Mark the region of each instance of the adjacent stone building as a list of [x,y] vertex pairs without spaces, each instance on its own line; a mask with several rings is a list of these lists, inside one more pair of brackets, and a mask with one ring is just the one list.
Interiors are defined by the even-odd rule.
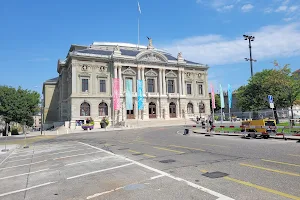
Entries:
[[[44,118],[46,125],[60,122],[69,127],[74,128],[78,120],[84,120],[88,117],[92,117],[95,120],[96,124],[105,116],[118,122],[132,120],[150,120],[156,118],[164,120],[168,120],[172,118],[187,118],[201,115],[207,117],[210,113],[210,101],[207,88],[207,74],[208,66],[198,63],[189,61],[184,59],[180,52],[176,58],[164,51],[154,48],[152,44],[152,39],[149,39],[149,46],[138,46],[133,44],[121,43],[102,43],[96,42],[89,46],[71,45],[66,59],[58,61],[57,66],[58,77],[48,80],[43,84],[44,106]],[[112,78],[121,78],[120,85],[121,109],[118,111],[113,111],[112,88]],[[126,96],[125,91],[125,79],[132,79],[133,85],[133,110],[126,110],[125,101]],[[144,110],[138,112],[137,99],[137,89],[136,84],[137,80],[144,80]]]

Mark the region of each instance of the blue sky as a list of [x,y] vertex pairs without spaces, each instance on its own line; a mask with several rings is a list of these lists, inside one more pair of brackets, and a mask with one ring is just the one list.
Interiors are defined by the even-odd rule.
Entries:
[[[146,36],[152,37],[154,47],[166,49],[176,56],[180,50],[187,59],[210,65],[209,76],[209,81],[216,85],[221,83],[225,86],[229,83],[235,88],[245,83],[250,75],[249,63],[243,59],[249,56],[248,43],[243,40],[242,34],[252,34],[257,38],[253,43],[253,58],[258,60],[254,65],[254,72],[273,67],[271,62],[275,59],[281,64],[290,63],[293,70],[300,69],[300,51],[300,4],[299,0],[271,0],[265,1],[242,0],[139,0],[142,12],[140,16],[140,32],[142,44],[147,44]],[[89,45],[96,41],[124,42],[137,43],[137,19],[139,15],[136,0],[109,0],[105,1],[93,0],[86,1],[68,0],[53,0],[46,3],[38,0],[25,1],[17,0],[1,1],[0,11],[1,39],[0,63],[1,71],[0,85],[20,86],[41,92],[43,81],[57,76],[56,68],[58,59],[65,57],[71,44]]]

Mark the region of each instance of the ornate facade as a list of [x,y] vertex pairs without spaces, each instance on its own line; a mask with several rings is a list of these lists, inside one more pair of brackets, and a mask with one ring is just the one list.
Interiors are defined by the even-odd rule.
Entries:
[[[118,122],[135,119],[148,120],[155,118],[163,119],[167,120],[173,118],[188,118],[198,116],[207,117],[210,113],[210,104],[209,95],[207,89],[207,74],[208,66],[190,61],[184,59],[180,52],[176,58],[164,51],[156,49],[152,46],[152,41],[150,38],[148,46],[140,46],[138,49],[136,45],[124,43],[93,43],[90,47],[84,46],[72,45],[65,60],[59,60],[57,66],[58,78],[48,80],[44,83],[43,92],[45,101],[44,112],[44,119],[46,124],[57,122],[65,122],[67,126],[74,128],[77,120],[84,120],[88,117],[92,117],[95,120],[96,124],[105,116]],[[121,111],[113,111],[112,90],[112,78],[120,78]],[[131,79],[133,83],[133,110],[126,110],[125,101],[126,96],[125,91],[125,79]],[[144,102],[144,110],[138,112],[137,99],[137,80],[143,80]]]

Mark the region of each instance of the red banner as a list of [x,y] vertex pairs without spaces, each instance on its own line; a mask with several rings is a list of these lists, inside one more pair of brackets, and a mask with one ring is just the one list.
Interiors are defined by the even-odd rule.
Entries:
[[120,110],[120,82],[119,78],[113,78],[113,92],[112,90],[113,94],[113,106],[114,110]]
[[211,85],[211,96],[212,104],[212,108],[215,109],[216,108],[215,101],[215,97],[214,88],[212,84]]

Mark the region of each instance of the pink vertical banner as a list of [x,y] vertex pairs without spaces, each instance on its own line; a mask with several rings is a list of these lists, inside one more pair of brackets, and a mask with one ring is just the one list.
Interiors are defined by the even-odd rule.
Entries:
[[114,110],[120,110],[120,83],[119,78],[113,78],[113,106]]
[[215,101],[215,97],[214,88],[212,84],[211,85],[211,96],[212,104],[212,108],[215,109],[216,108]]

